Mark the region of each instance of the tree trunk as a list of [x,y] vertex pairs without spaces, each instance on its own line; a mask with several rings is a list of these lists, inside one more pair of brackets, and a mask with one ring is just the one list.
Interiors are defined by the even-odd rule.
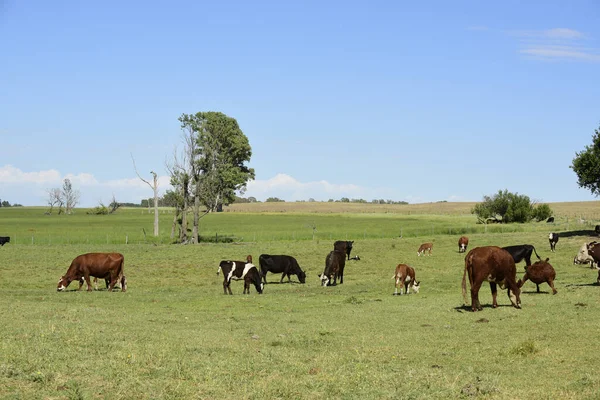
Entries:
[[198,242],[198,236],[199,232],[198,228],[199,224],[200,200],[199,193],[198,195],[199,190],[196,190],[196,192],[194,200],[194,218],[192,236],[193,234],[192,243],[197,244]]
[[175,231],[177,223],[177,218],[179,213],[179,209],[176,205],[175,209],[174,216],[172,224],[171,232],[170,236],[171,240],[173,240],[175,236]]

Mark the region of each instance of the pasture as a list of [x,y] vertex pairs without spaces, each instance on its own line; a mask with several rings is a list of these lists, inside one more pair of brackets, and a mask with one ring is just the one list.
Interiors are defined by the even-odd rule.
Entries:
[[[600,328],[600,287],[596,285],[597,270],[571,264],[581,243],[592,240],[589,223],[580,226],[565,214],[552,229],[545,223],[488,227],[487,233],[468,213],[419,212],[411,215],[391,212],[312,212],[240,211],[209,215],[201,221],[201,235],[231,238],[232,243],[210,242],[186,246],[169,244],[171,213],[161,214],[161,238],[151,238],[153,215],[133,208],[110,216],[43,216],[43,209],[0,209],[0,235],[17,235],[17,240],[0,248],[0,306],[3,312],[0,327],[0,398],[21,399],[200,399],[239,398],[324,399],[437,398],[530,399],[549,398],[582,399],[597,398],[600,392],[595,337]],[[539,295],[530,281],[522,288],[522,310],[512,308],[504,290],[498,292],[499,309],[492,309],[489,285],[484,284],[479,296],[485,310],[474,314],[464,307],[460,287],[464,266],[464,254],[458,253],[457,241],[461,233],[469,233],[469,249],[484,245],[533,244],[542,258],[549,257],[557,273],[555,297],[544,283]],[[215,275],[220,259],[243,260],[249,253],[257,260],[260,253],[293,255],[307,274],[307,283],[278,283],[279,276],[269,274],[264,294],[242,295],[243,282],[232,282],[233,296],[223,296],[222,277]],[[115,251],[124,253],[128,292],[77,292],[75,282],[63,293],[56,292],[56,283],[76,255],[93,251]],[[322,288],[317,278],[335,239],[355,240],[352,255],[360,255],[361,261],[347,261],[344,285]],[[400,261],[414,266],[421,293],[394,297],[393,271]],[[417,247],[424,241],[434,242],[433,256],[417,257]],[[550,253],[547,235],[549,229],[562,234],[555,253]],[[586,211],[590,216],[599,205],[594,201]],[[523,264],[517,264],[517,277],[523,276]]]

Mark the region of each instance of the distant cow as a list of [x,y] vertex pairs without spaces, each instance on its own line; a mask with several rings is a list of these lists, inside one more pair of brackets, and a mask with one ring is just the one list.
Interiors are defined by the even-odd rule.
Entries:
[[559,240],[559,237],[557,233],[550,233],[548,237],[552,253],[553,252],[555,251],[556,244]]
[[344,283],[343,282],[343,272],[345,267],[346,255],[340,251],[334,250],[329,253],[326,258],[325,268],[323,274],[319,275],[321,282],[321,286],[329,286],[336,285],[338,276],[340,279],[340,284]]
[[536,256],[540,261],[541,259],[534,247],[534,246],[527,244],[521,245],[515,245],[511,246],[503,247],[503,249],[509,252],[513,258],[515,263],[519,263],[523,260],[525,260],[527,266],[531,265],[531,256],[534,251]]
[[9,243],[10,241],[10,237],[6,236],[7,237],[3,236],[0,236],[0,246],[2,246],[6,243]]
[[[394,295],[402,294],[402,290],[404,287],[404,293],[409,294],[411,286],[414,292],[414,293],[418,293],[420,288],[420,282],[415,281],[415,272],[413,268],[405,264],[399,264],[396,268],[393,278],[395,279],[395,290]],[[398,286],[400,286],[400,293],[398,293]]]
[[517,282],[518,287],[521,288],[525,282],[529,279],[536,284],[537,292],[540,293],[539,284],[546,282],[552,288],[553,294],[558,293],[553,284],[556,276],[555,271],[551,264],[548,263],[549,259],[547,258],[543,261],[536,261],[533,265],[525,267],[526,271],[522,279]]
[[593,257],[589,253],[589,248],[593,247],[597,242],[593,241],[594,242],[586,243],[582,244],[577,254],[574,258],[573,264],[590,264],[593,269],[596,263]]
[[353,247],[353,245],[354,241],[338,241],[334,242],[334,250],[337,250],[345,253],[347,257],[348,260],[350,260],[350,254]]
[[[123,274],[124,258],[122,254],[118,253],[88,253],[76,257],[72,262],[65,275],[60,278],[57,287],[57,291],[64,291],[72,281],[79,281],[83,278],[87,284],[87,291],[92,291],[90,277],[94,277],[102,279],[109,279],[109,283],[108,290],[111,291],[118,281],[121,280],[121,291],[126,292],[126,279]],[[79,287],[81,290],[82,283]]]
[[260,270],[263,282],[266,284],[266,278],[267,272],[276,273],[282,273],[280,283],[282,283],[285,276],[287,276],[290,282],[290,275],[296,275],[301,283],[305,283],[306,274],[300,267],[297,261],[294,257],[286,255],[274,255],[262,254],[259,258]]
[[418,250],[417,255],[419,256],[427,251],[429,252],[429,255],[431,255],[432,247],[433,247],[433,243],[427,242],[429,243],[425,243],[421,244]]
[[223,285],[224,293],[232,295],[231,287],[230,289],[231,280],[244,280],[244,294],[250,294],[250,285],[254,284],[256,291],[261,295],[264,287],[261,281],[261,277],[259,272],[255,265],[242,261],[236,261],[224,260],[220,262],[217,274],[222,270],[224,277]]
[[466,252],[466,251],[469,241],[468,237],[464,236],[461,236],[458,241],[459,253],[463,253]]
[[496,284],[500,285],[501,289],[508,288],[508,295],[510,300],[514,307],[521,308],[520,295],[520,290],[516,281],[516,267],[513,257],[505,250],[495,246],[488,246],[473,248],[465,258],[465,268],[462,283],[462,291],[464,300],[466,305],[467,300],[466,295],[466,276],[468,275],[471,288],[471,307],[472,311],[477,311],[482,309],[478,297],[478,293],[483,281],[489,281],[493,299],[493,308],[497,308],[497,289]]
[[552,216],[548,218],[546,222],[549,223],[554,223],[555,221],[554,217]]

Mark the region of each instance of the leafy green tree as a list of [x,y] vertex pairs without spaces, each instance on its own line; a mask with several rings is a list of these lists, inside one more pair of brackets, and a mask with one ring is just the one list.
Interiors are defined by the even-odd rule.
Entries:
[[577,153],[570,166],[576,174],[578,178],[578,186],[590,190],[593,195],[598,196],[600,195],[600,128],[595,130],[591,145],[586,145],[584,150]]
[[549,205],[547,204],[541,204],[534,208],[534,213],[533,217],[539,222],[547,219],[552,216],[552,211]]
[[285,202],[285,200],[280,199],[277,197],[270,197],[266,199],[265,202]]
[[[248,139],[241,130],[236,120],[220,112],[199,112],[195,114],[182,114],[179,119],[182,129],[185,133],[185,157],[178,169],[189,176],[189,191],[193,201],[193,208],[194,218],[192,236],[192,243],[197,243],[201,203],[206,207],[205,215],[209,212],[222,210],[223,205],[232,203],[235,199],[235,191],[243,193],[249,180],[254,178],[254,170],[246,165],[252,154]],[[184,216],[188,207],[184,207]]]
[[508,223],[513,222],[523,223],[542,216],[553,213],[547,204],[535,206],[528,196],[509,192],[505,190],[497,193],[491,196],[485,196],[482,202],[475,205],[471,212],[477,215],[479,222],[484,223],[491,219],[496,222]]

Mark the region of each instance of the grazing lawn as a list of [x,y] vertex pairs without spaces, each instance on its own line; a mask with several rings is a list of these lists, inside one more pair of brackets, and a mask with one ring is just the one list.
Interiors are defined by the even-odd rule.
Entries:
[[[537,399],[544,398],[583,399],[598,398],[600,379],[594,368],[597,362],[595,337],[600,330],[600,286],[596,286],[597,270],[571,264],[580,244],[592,240],[593,221],[577,225],[526,224],[469,232],[469,249],[484,245],[533,244],[540,256],[549,258],[557,273],[555,297],[547,284],[540,285],[542,293],[535,293],[535,284],[527,282],[523,288],[521,310],[513,309],[505,291],[498,292],[499,309],[492,309],[489,285],[483,284],[480,296],[484,310],[473,314],[463,304],[461,286],[465,255],[458,253],[457,239],[467,226],[477,226],[471,214],[311,213],[227,212],[202,219],[202,235],[233,238],[232,243],[169,244],[171,214],[161,214],[161,238],[143,237],[152,233],[152,215],[134,208],[109,216],[45,216],[42,209],[0,210],[0,235],[11,235],[11,242],[0,248],[0,398],[15,399],[228,399],[429,398]],[[307,284],[279,283],[279,276],[270,274],[263,294],[242,295],[243,282],[232,282],[233,296],[223,295],[222,276],[215,275],[220,259],[244,260],[249,253],[257,261],[261,253],[293,255],[307,274]],[[76,292],[76,281],[63,293],[56,292],[56,283],[76,255],[93,251],[115,251],[124,253],[128,292]],[[343,286],[320,287],[318,277],[335,239],[355,240],[352,255],[359,254],[361,261],[347,261]],[[394,297],[393,269],[400,262],[414,266],[421,293]],[[428,240],[434,243],[432,256],[417,257],[417,247]],[[547,234],[551,230],[561,233],[556,252],[550,253]],[[420,233],[399,235],[399,228]],[[518,278],[523,275],[523,264],[518,264]],[[12,241],[15,233],[24,240]],[[314,241],[312,226],[317,225]]]

